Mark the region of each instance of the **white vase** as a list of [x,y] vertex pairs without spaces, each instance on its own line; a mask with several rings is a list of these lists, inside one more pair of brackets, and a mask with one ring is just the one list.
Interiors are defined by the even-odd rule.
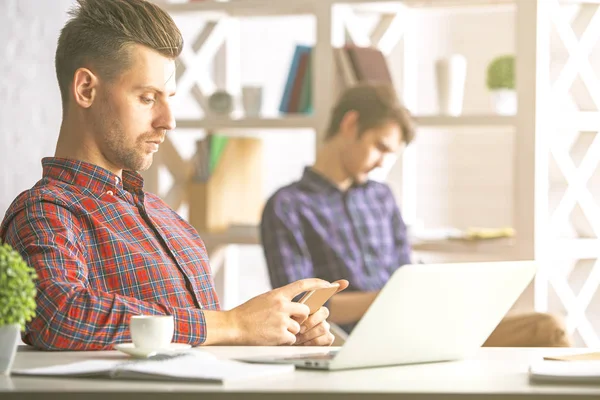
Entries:
[[435,64],[436,77],[438,101],[439,111],[442,115],[457,116],[462,113],[465,86],[467,69],[467,62],[465,57],[459,54],[455,54],[446,58],[438,59]]
[[517,111],[517,95],[515,90],[509,89],[499,89],[491,91],[491,95],[492,105],[495,112],[500,115],[515,115]]
[[261,115],[263,98],[263,88],[260,86],[243,86],[242,89],[242,102],[246,117],[258,117]]
[[20,326],[16,324],[1,326],[0,329],[0,375],[9,375],[16,353],[20,337]]

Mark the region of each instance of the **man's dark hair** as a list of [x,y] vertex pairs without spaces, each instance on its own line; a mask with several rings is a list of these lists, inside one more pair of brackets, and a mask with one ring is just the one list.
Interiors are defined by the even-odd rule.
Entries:
[[402,133],[402,139],[407,145],[414,139],[415,133],[414,123],[411,114],[400,102],[393,86],[386,84],[359,84],[348,89],[343,92],[334,107],[331,117],[330,123],[326,133],[326,140],[332,138],[339,131],[341,122],[345,115],[351,111],[356,111],[358,114],[359,135],[370,129],[377,128],[391,122],[398,124]]
[[157,5],[145,0],[77,0],[77,5],[69,11],[70,18],[61,31],[55,57],[55,65],[64,111],[69,99],[69,89],[76,70],[82,67],[88,68],[105,80],[110,81],[126,70],[132,63],[129,47],[134,44],[140,44],[156,51],[167,58],[174,59],[182,52],[183,39],[180,31],[170,16]]

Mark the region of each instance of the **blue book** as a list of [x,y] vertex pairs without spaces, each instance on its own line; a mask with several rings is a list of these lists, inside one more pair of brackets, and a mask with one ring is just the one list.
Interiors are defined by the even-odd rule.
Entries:
[[290,100],[294,83],[298,70],[299,62],[301,57],[303,53],[310,53],[312,48],[312,47],[304,45],[296,45],[289,72],[284,90],[279,108],[280,113],[288,113]]

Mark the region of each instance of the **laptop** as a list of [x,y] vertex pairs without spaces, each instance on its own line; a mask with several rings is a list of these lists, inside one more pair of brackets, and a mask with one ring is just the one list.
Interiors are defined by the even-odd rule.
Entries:
[[431,362],[449,361],[467,358],[482,345],[535,276],[537,265],[532,261],[490,262],[405,265],[394,272],[390,279],[341,347],[308,354],[243,358],[238,360],[257,363],[290,363],[299,368],[323,370],[336,370]]

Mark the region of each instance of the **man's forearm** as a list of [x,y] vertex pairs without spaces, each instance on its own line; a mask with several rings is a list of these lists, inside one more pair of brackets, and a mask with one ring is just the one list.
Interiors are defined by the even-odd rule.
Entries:
[[203,345],[234,345],[241,344],[240,332],[235,323],[236,322],[232,320],[230,311],[220,311],[204,310],[204,314],[206,326],[211,328],[207,330],[206,339]]
[[327,319],[331,322],[338,324],[347,324],[356,322],[362,317],[375,299],[379,292],[353,292],[341,293],[333,296],[329,303],[330,317]]
[[168,307],[158,303],[147,302],[134,298],[80,288],[75,285],[54,283],[43,288],[38,298],[38,314],[28,325],[26,340],[36,347],[47,350],[92,350],[111,349],[114,344],[131,340],[129,332],[129,320],[132,315],[149,314],[173,314],[175,324],[174,341],[196,345],[202,344],[206,336],[206,323],[203,310]]

